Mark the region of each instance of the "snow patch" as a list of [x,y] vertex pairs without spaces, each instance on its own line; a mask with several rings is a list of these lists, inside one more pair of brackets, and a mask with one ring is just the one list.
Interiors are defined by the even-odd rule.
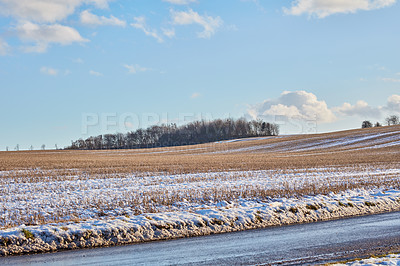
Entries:
[[132,216],[127,215],[102,219],[92,219],[80,222],[57,223],[35,226],[28,226],[22,225],[0,231],[0,254],[4,256],[11,255],[54,251],[64,249],[70,249],[116,245],[166,239],[213,234],[279,225],[327,220],[351,216],[399,210],[400,206],[400,190],[393,189],[387,190],[373,189],[375,190],[356,189],[336,194],[309,196],[298,198],[281,198],[262,201],[258,200],[238,199],[231,202],[223,201],[208,205],[199,206],[190,211],[148,213]]

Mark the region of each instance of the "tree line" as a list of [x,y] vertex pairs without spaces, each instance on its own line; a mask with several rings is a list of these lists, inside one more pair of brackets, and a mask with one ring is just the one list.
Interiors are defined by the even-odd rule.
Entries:
[[[389,116],[385,119],[386,125],[390,126],[395,125],[400,125],[400,120],[399,116],[395,115],[390,115],[392,116]],[[371,121],[368,120],[364,120],[366,121],[363,121],[361,127],[364,128],[379,127],[383,125],[377,121],[374,125]]]
[[190,145],[241,138],[267,136],[277,136],[279,133],[279,127],[277,124],[265,122],[261,120],[254,120],[248,121],[242,118],[240,119],[218,119],[211,121],[196,121],[178,127],[175,123],[149,126],[147,129],[139,129],[126,133],[107,134],[89,137],[85,139],[80,139],[72,142],[71,146],[65,149],[93,150],[106,149],[131,149],[160,147]]

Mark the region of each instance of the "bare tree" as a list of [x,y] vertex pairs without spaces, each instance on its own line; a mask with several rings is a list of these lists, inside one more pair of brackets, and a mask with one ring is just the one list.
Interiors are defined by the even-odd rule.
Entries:
[[7,145],[6,147],[6,151],[9,151],[9,147]]
[[274,136],[279,134],[279,127],[277,124],[269,123],[259,120],[247,121],[243,118],[239,119],[218,119],[211,121],[195,121],[178,127],[175,123],[150,126],[146,129],[139,128],[135,131],[129,132],[125,134],[120,133],[100,135],[96,137],[90,137],[84,140],[80,139],[73,141],[67,149],[79,149],[83,150],[104,149],[115,149],[161,147],[204,143],[237,138],[268,136]]
[[45,150],[45,144],[42,144],[41,146],[41,150]]
[[18,143],[15,148],[15,151],[19,151],[19,147],[20,148]]
[[385,120],[388,126],[394,125],[398,125],[400,124],[400,120],[399,116],[395,115],[392,115],[388,117],[387,116],[386,120]]
[[374,126],[377,127],[381,127],[383,125],[378,122],[376,122]]
[[58,146],[59,145],[55,144],[55,149],[58,150]]

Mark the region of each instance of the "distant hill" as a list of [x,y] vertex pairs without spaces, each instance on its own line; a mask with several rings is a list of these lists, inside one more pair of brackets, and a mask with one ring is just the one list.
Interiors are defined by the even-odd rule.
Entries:
[[329,152],[354,151],[367,151],[373,149],[384,149],[391,148],[400,150],[400,124],[393,126],[389,126],[359,129],[317,134],[291,135],[285,135],[274,138],[242,139],[235,141],[229,141],[229,143],[236,143],[236,145],[231,145],[225,150],[218,151],[222,153],[239,153],[244,152],[271,153],[306,153]]

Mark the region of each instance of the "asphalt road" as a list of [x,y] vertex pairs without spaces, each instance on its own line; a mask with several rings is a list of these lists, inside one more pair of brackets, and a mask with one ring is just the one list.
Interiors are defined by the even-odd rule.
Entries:
[[385,254],[391,252],[400,252],[400,212],[390,213],[308,224],[277,227],[216,235],[156,242],[114,247],[61,252],[46,254],[1,258],[0,265],[168,265],[172,264],[211,265],[231,265],[282,264],[289,265],[322,263],[351,258],[367,256],[371,254]]

